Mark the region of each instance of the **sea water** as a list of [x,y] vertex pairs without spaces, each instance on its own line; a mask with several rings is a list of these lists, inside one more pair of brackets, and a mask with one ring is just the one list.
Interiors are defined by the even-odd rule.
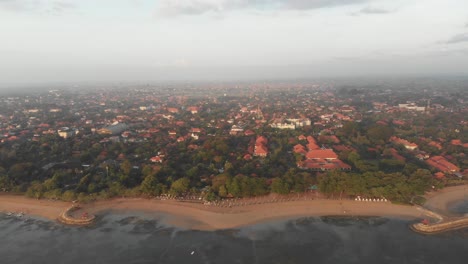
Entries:
[[303,218],[286,221],[274,221],[241,228],[215,231],[199,231],[187,230],[166,226],[160,217],[135,213],[108,213],[100,216],[96,224],[90,227],[76,227],[64,226],[53,221],[35,218],[8,216],[0,213],[0,263],[5,264],[13,263],[17,264],[64,263],[76,264],[93,263],[192,263],[249,263],[281,264],[304,263],[468,263],[468,229],[430,236],[418,234],[407,228],[412,221],[374,217],[319,217]]
[[449,206],[449,210],[454,213],[458,215],[464,215],[468,216],[468,198],[465,199],[457,202]]

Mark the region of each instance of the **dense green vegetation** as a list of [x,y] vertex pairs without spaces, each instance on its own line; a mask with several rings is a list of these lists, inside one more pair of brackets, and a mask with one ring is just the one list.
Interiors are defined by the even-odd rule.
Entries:
[[423,195],[428,190],[434,188],[438,189],[442,187],[442,183],[434,179],[429,171],[424,169],[420,169],[408,175],[398,172],[394,173],[374,172],[367,172],[362,174],[350,173],[346,173],[335,171],[324,174],[319,177],[319,187],[320,191],[334,197],[345,195],[369,197],[386,198],[392,201],[402,203],[411,202],[413,198],[419,195]]
[[[258,196],[274,193],[280,194],[301,193],[310,190],[312,186],[317,186],[320,192],[334,198],[352,196],[383,197],[401,203],[420,202],[418,197],[428,190],[464,180],[453,179],[436,180],[433,175],[436,171],[410,151],[389,141],[391,136],[399,136],[417,144],[426,155],[445,155],[451,157],[451,162],[463,169],[467,169],[466,148],[450,144],[450,140],[457,139],[468,143],[467,126],[462,112],[449,113],[440,111],[429,114],[368,112],[372,108],[371,99],[379,100],[383,97],[363,99],[361,90],[352,93],[346,90],[337,97],[355,108],[360,121],[340,121],[335,124],[302,127],[296,130],[275,130],[268,126],[268,122],[258,122],[256,114],[244,119],[244,126],[267,138],[269,154],[266,158],[253,157],[249,159],[243,158],[254,143],[255,136],[229,136],[231,124],[225,122],[226,117],[233,117],[240,104],[248,105],[252,99],[245,97],[220,97],[209,103],[209,110],[195,116],[185,111],[177,115],[177,120],[184,120],[179,126],[174,120],[161,118],[153,120],[151,115],[134,122],[129,128],[138,140],[109,140],[109,136],[92,133],[90,127],[84,126],[78,135],[65,139],[53,134],[43,134],[36,140],[6,141],[0,144],[0,190],[25,194],[29,197],[84,201],[119,196],[156,196],[164,194],[173,196],[200,195],[209,200],[217,199]],[[298,169],[296,162],[302,159],[302,155],[291,152],[296,144],[307,144],[298,140],[299,135],[313,135],[323,147],[332,148],[339,144],[345,147],[335,151],[342,161],[352,166],[351,172],[336,171],[318,172]],[[315,109],[339,108],[341,103],[321,101],[316,105],[302,109],[302,105],[313,104],[302,94],[271,93],[255,99],[258,104],[263,103],[263,114],[271,119],[277,113],[288,113],[292,109],[291,104],[298,104],[295,116],[308,115],[313,121],[320,121],[320,115],[314,113]],[[192,127],[202,127],[204,131],[199,139],[187,138],[180,142],[168,136],[168,130],[175,130],[178,135],[187,135]],[[71,111],[42,117],[44,122],[55,124],[57,119],[72,122],[79,120]],[[131,116],[133,100],[123,101],[109,101],[106,107],[124,108]],[[19,112],[18,126],[27,127],[28,116]],[[102,118],[113,119],[115,114],[97,109]],[[159,153],[163,158],[163,163],[153,163],[148,160]],[[189,104],[206,104],[201,98],[190,98]],[[430,140],[438,140],[443,146],[442,150],[429,144]],[[144,135],[148,129],[156,127],[161,131],[148,136]],[[340,142],[335,143],[323,136],[337,135]],[[401,102],[404,97],[395,96],[388,103]],[[406,120],[402,125],[394,120]],[[456,104],[456,97],[449,103]],[[172,105],[164,101],[164,107]]]

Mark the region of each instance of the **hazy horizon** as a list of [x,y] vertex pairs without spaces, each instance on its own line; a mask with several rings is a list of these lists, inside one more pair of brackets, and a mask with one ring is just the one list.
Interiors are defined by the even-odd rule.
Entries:
[[0,0],[0,31],[2,38],[0,45],[0,86],[51,83],[189,81],[216,81],[345,77],[438,76],[467,76],[468,52],[468,2],[459,0],[266,0],[100,0]]

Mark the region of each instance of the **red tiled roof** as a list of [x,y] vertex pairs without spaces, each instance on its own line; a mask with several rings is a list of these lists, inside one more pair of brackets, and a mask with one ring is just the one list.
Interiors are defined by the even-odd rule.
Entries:
[[258,136],[255,142],[254,156],[265,156],[268,154],[268,150],[266,145],[268,141],[265,137],[261,136]]
[[408,148],[408,147],[413,148],[417,148],[418,146],[417,144],[413,143],[410,142],[404,139],[399,138],[394,136],[393,135],[390,139],[390,141],[394,142],[398,144],[401,144]]
[[310,151],[306,154],[306,158],[309,159],[337,159],[338,157],[334,151],[330,149],[319,149],[315,150],[308,150]]
[[314,143],[309,143],[308,145],[307,143],[307,148],[310,150],[317,150],[321,148],[316,144]]
[[267,144],[268,140],[263,136],[259,136],[258,138],[257,136],[256,143],[257,144]]
[[176,108],[172,108],[171,107],[167,108],[167,111],[173,113],[177,113],[180,111]]
[[255,148],[255,154],[259,155],[260,154],[268,154],[268,151],[264,145],[258,144],[260,145],[256,145]]
[[442,149],[442,145],[440,143],[433,141],[432,141],[427,144],[431,146],[432,146],[440,150]]
[[438,179],[442,179],[445,178],[445,174],[441,172],[438,172],[433,175]]
[[405,121],[401,120],[393,120],[393,124],[397,125],[401,125],[401,126],[406,124]]
[[444,157],[440,156],[434,156],[425,161],[427,162],[426,163],[440,171],[445,172],[456,172],[460,171],[460,168],[446,160]]
[[153,157],[149,160],[152,162],[162,162],[162,161],[161,157],[157,156]]
[[325,160],[307,160],[298,163],[298,167],[306,169],[319,170],[330,170],[339,169],[348,170],[352,168],[349,165],[344,163],[340,160],[327,161]]
[[402,162],[406,161],[406,158],[405,158],[399,154],[398,155],[398,151],[396,149],[392,148],[390,150],[392,156],[396,159],[400,161],[404,161]]
[[254,134],[256,133],[251,130],[246,130],[244,133],[244,135],[249,136],[256,135]]
[[306,154],[307,152],[304,146],[299,144],[298,144],[294,146],[293,151],[296,153],[302,154]]

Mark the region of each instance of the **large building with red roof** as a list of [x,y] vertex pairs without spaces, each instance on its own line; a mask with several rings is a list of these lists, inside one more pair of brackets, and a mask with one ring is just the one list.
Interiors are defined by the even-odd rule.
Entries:
[[254,154],[254,156],[266,157],[268,154],[268,150],[267,146],[268,140],[263,136],[258,136],[255,143]]
[[444,172],[455,173],[453,172],[458,172],[461,170],[457,166],[450,162],[445,159],[444,157],[440,156],[435,156],[433,157],[432,157],[427,160],[426,161],[427,164],[435,168],[440,171]]
[[390,139],[390,141],[396,143],[394,144],[399,144],[404,146],[406,149],[413,150],[419,147],[418,146],[418,145],[414,143],[408,141],[404,139],[399,138],[394,136],[393,135]]
[[[297,167],[304,169],[308,169],[316,171],[337,170],[350,170],[352,167],[339,160],[337,154],[331,149],[313,149],[308,151],[305,155],[306,159],[297,163]],[[301,149],[297,145],[294,147],[294,151]]]
[[309,150],[313,150],[320,149],[320,148],[316,141],[312,136],[308,136],[307,139],[308,142],[307,147]]
[[338,158],[337,154],[331,149],[317,149],[313,150],[309,150],[306,155],[306,158],[309,159],[318,159],[335,160]]

